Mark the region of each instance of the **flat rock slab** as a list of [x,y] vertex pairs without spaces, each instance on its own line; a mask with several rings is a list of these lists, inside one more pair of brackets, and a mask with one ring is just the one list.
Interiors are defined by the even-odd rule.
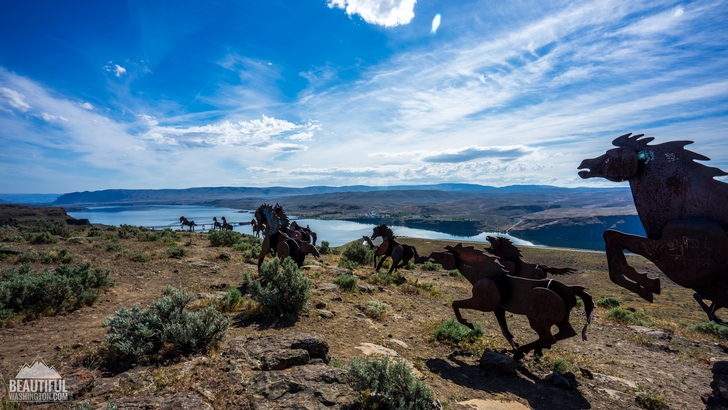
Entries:
[[262,410],[285,409],[317,410],[322,409],[348,409],[357,408],[359,395],[347,384],[347,375],[345,370],[321,364],[314,364],[281,371],[260,372],[249,378],[246,383],[246,391],[252,395],[253,408]]
[[227,356],[244,360],[255,370],[280,370],[296,366],[306,365],[311,362],[318,362],[329,363],[328,353],[329,349],[328,343],[320,337],[305,333],[290,333],[281,335],[239,338],[233,338],[228,343],[228,347],[222,352]]
[[399,356],[398,352],[392,349],[387,348],[383,346],[371,343],[362,343],[355,348],[361,350],[364,355],[369,356],[385,356],[394,358],[398,358],[403,361],[412,374],[414,376],[420,379],[424,379],[424,375],[416,368],[412,362]]
[[530,407],[518,402],[510,401],[487,400],[479,399],[473,399],[455,403],[468,409],[479,410],[529,410]]
[[[206,402],[198,394],[191,392],[182,392],[169,396],[160,396],[149,394],[136,395],[120,398],[115,401],[117,409],[134,409],[145,410],[149,409],[172,410],[213,410],[212,406]],[[107,409],[107,403],[97,409]]]

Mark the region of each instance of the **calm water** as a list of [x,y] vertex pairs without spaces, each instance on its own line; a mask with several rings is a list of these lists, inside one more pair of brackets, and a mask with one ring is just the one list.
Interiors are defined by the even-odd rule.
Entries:
[[[234,224],[234,230],[243,233],[252,234],[252,228],[249,224],[253,217],[253,211],[214,207],[198,206],[115,206],[90,208],[86,210],[67,213],[77,219],[85,218],[95,223],[118,226],[122,224],[151,227],[158,229],[169,227],[175,229],[180,228],[179,217],[184,216],[197,224],[196,231],[205,231],[212,228],[213,217],[217,217],[219,222],[224,215],[228,222]],[[346,221],[331,220],[299,219],[294,216],[289,216],[292,220],[296,220],[300,226],[308,226],[317,233],[317,245],[324,241],[328,241],[332,247],[336,247],[360,238],[365,235],[370,236],[375,225]],[[390,226],[397,236],[419,238],[487,242],[486,236],[500,235],[508,237],[517,245],[536,246],[532,243],[506,234],[491,232],[484,232],[474,236],[458,236],[430,230],[409,228],[401,226]]]

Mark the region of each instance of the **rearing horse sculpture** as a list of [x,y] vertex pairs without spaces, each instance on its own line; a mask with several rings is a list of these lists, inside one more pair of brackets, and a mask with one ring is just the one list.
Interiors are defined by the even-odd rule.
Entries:
[[[456,317],[459,322],[473,329],[473,325],[461,316],[460,309],[471,309],[494,313],[504,336],[514,350],[514,359],[519,360],[533,349],[535,355],[542,355],[542,349],[548,349],[559,340],[575,336],[575,332],[569,321],[570,312],[576,305],[576,296],[580,297],[584,303],[586,315],[586,323],[582,330],[582,339],[586,341],[586,329],[591,320],[594,307],[593,299],[582,286],[569,286],[552,279],[543,279],[537,280],[511,276],[496,259],[473,247],[464,247],[460,244],[453,246],[447,246],[444,251],[435,251],[429,256],[431,260],[449,270],[457,268],[473,286],[471,299],[453,301],[452,306]],[[520,347],[515,341],[506,324],[505,312],[524,315],[528,318],[530,326],[536,331],[539,337],[535,341]],[[555,325],[559,331],[553,336],[550,329]]]
[[[629,181],[636,208],[648,238],[607,230],[604,235],[610,278],[613,282],[652,302],[654,293],[660,294],[660,278],[650,278],[629,266],[622,251],[626,250],[641,255],[653,262],[666,276],[681,286],[693,289],[695,298],[711,320],[724,325],[728,325],[715,315],[715,311],[728,306],[728,197],[728,184],[713,178],[728,174],[722,170],[695,162],[710,158],[684,149],[691,141],[673,141],[655,145],[648,145],[654,138],[629,134],[621,135],[613,141],[614,148],[597,158],[584,160],[579,167],[580,178],[602,177],[614,182]],[[704,299],[711,300],[711,305],[706,304]]]
[[488,236],[486,238],[491,245],[491,248],[485,248],[485,251],[497,257],[500,263],[509,271],[511,275],[521,277],[533,279],[542,279],[546,278],[547,274],[558,275],[572,274],[577,270],[570,268],[554,268],[539,264],[535,264],[524,262],[521,258],[521,252],[508,238],[501,236],[496,237]]
[[283,258],[290,256],[295,260],[299,267],[302,265],[304,259],[307,254],[312,254],[317,258],[320,256],[314,245],[301,241],[300,237],[295,237],[289,236],[287,232],[295,232],[289,230],[289,220],[282,207],[278,203],[274,206],[267,204],[262,204],[255,212],[254,216],[257,224],[263,231],[263,243],[261,247],[261,251],[258,257],[258,269],[259,271],[266,254],[274,255],[279,254]]
[[[378,237],[382,237],[383,241],[376,250],[375,255],[375,270],[378,271],[381,267],[384,261],[388,256],[392,258],[392,264],[388,273],[390,274],[401,266],[406,265],[417,253],[416,248],[413,246],[397,242],[392,230],[386,224],[382,224],[373,229],[373,233],[371,237],[370,242]],[[378,265],[376,262],[376,256],[382,256]]]

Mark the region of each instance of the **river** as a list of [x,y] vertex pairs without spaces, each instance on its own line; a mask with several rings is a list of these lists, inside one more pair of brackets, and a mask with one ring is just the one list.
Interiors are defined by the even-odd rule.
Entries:
[[[145,206],[117,206],[95,207],[67,213],[77,219],[87,219],[92,223],[117,226],[125,225],[152,227],[159,230],[168,227],[175,229],[180,228],[179,217],[184,216],[197,224],[196,231],[206,231],[212,228],[213,217],[217,217],[219,222],[224,215],[228,222],[234,225],[234,230],[243,233],[252,234],[250,222],[253,218],[253,211],[214,207],[186,205],[149,205]],[[296,220],[300,226],[309,226],[318,236],[318,244],[327,240],[332,248],[372,234],[373,225],[348,221],[332,220],[304,219],[289,215],[290,220]],[[535,244],[503,233],[483,232],[474,236],[459,236],[432,230],[410,228],[402,226],[389,226],[398,237],[408,237],[428,239],[438,239],[480,242],[487,242],[486,237],[498,235],[510,238],[516,245],[535,246]]]

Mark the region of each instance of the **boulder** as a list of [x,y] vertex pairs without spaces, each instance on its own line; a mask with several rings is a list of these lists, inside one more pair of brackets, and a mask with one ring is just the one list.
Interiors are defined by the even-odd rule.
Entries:
[[[198,394],[191,392],[181,392],[169,396],[146,394],[142,394],[119,398],[118,400],[112,400],[111,403],[116,403],[116,408],[123,409],[134,409],[145,410],[149,409],[170,410],[213,410],[212,406],[206,402]],[[106,409],[108,404],[104,404],[98,409]]]
[[517,364],[518,364],[514,359],[507,355],[491,351],[485,351],[479,361],[479,365],[482,369],[490,371],[496,371],[502,373],[507,373],[516,374]]
[[290,333],[281,335],[239,338],[233,338],[228,342],[228,346],[222,353],[232,358],[241,359],[249,364],[254,370],[280,370],[296,366],[306,365],[311,362],[329,363],[328,343],[320,337],[311,334],[301,333]]

